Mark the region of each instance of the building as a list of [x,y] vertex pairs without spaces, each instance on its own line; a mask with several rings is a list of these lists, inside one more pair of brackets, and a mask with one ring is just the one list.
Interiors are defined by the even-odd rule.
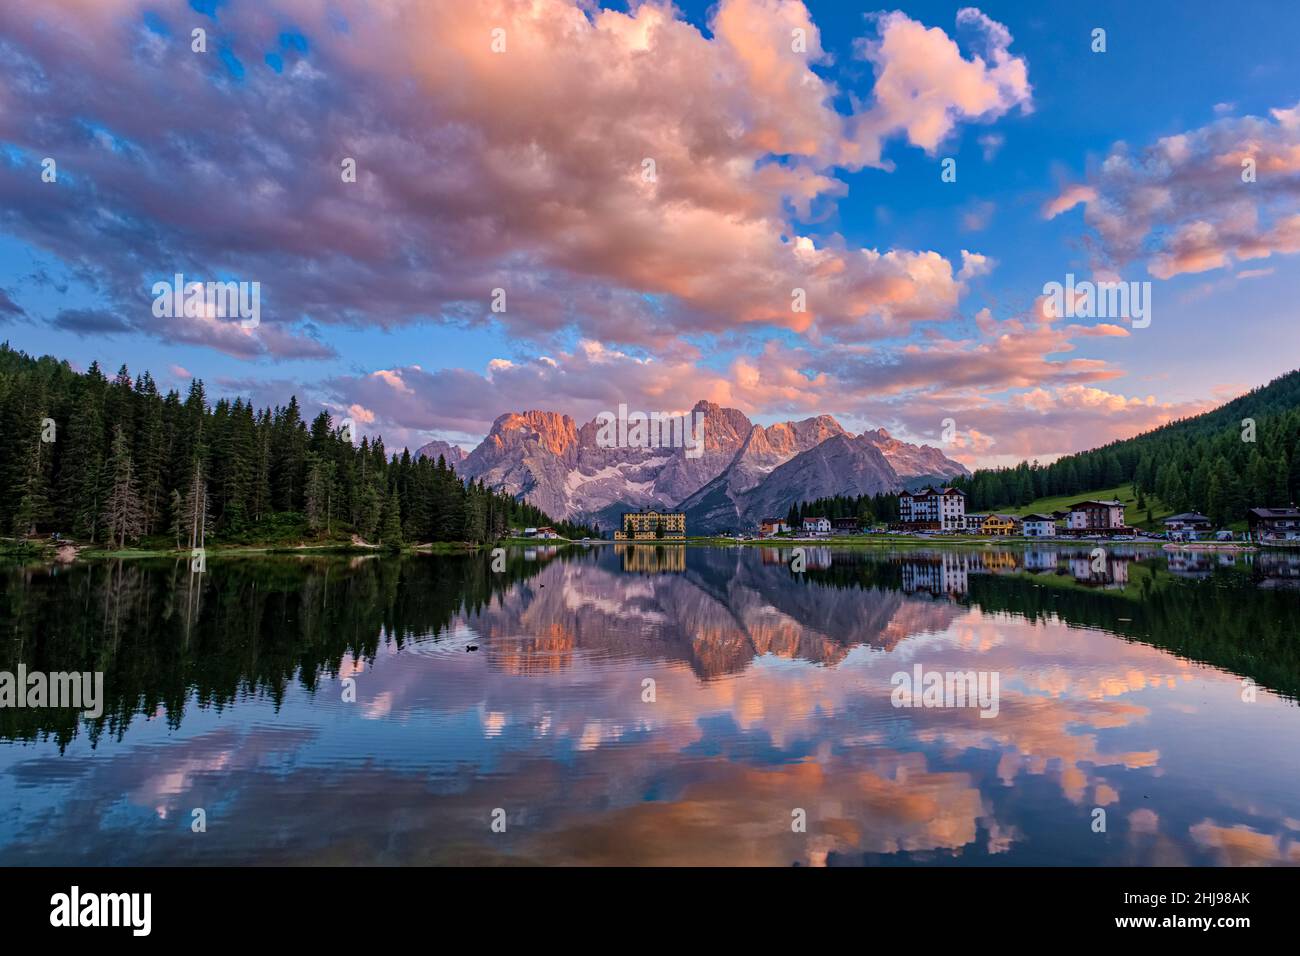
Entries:
[[760,523],[760,533],[764,535],[771,535],[783,532],[787,532],[791,530],[790,526],[784,519],[776,518],[763,518]]
[[1164,527],[1171,537],[1177,537],[1195,541],[1199,536],[1210,533],[1211,523],[1209,518],[1198,513],[1185,513],[1171,516],[1163,521]]
[[994,536],[1008,536],[1018,533],[1020,520],[1016,516],[991,514],[984,519],[981,525],[981,533]]
[[966,532],[976,534],[981,533],[983,521],[989,516],[985,514],[967,514],[965,517],[965,528]]
[[832,528],[836,534],[857,534],[861,530],[858,518],[837,518],[832,520]]
[[1024,570],[1034,572],[1040,572],[1044,571],[1055,572],[1059,564],[1059,554],[1056,550],[1036,549],[1032,549],[1024,551]]
[[661,512],[650,510],[648,511],[624,513],[622,528],[614,533],[615,540],[685,540],[685,512]]
[[1248,513],[1248,526],[1251,537],[1257,540],[1300,540],[1300,509],[1290,508],[1252,508]]
[[932,486],[913,492],[904,491],[899,495],[900,525],[906,530],[960,531],[965,529],[965,493],[952,487],[935,490]]
[[946,553],[931,558],[903,561],[901,567],[901,582],[904,593],[926,592],[936,597],[964,593],[968,590],[968,556],[954,553]]
[[831,527],[830,519],[823,517],[808,517],[803,520],[802,525],[802,529],[803,533],[829,534]]
[[1110,531],[1128,531],[1124,523],[1124,505],[1117,500],[1088,500],[1079,502],[1071,506],[1068,511],[1066,528],[1069,533],[1082,534]]
[[[825,570],[830,568],[833,562],[832,548],[826,545],[799,544],[797,550],[802,551],[805,570]],[[786,544],[779,547],[763,547],[758,549],[761,564],[770,566],[781,565],[789,570],[795,549]]]
[[1041,537],[1056,536],[1057,532],[1056,520],[1054,515],[1036,513],[1023,516],[1022,521],[1022,534],[1026,537]]
[[614,546],[621,558],[623,572],[657,574],[670,572],[678,573],[686,571],[686,548],[671,548],[659,547],[649,544],[622,544]]

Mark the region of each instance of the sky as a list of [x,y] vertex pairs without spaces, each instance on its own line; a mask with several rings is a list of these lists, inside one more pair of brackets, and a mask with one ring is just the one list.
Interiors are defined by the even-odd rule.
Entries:
[[[977,467],[1056,458],[1211,408],[1300,365],[1300,68],[1294,54],[1300,5],[1241,0],[1228,18],[1213,2],[907,3],[896,6],[784,0],[615,4],[553,0],[50,0],[0,6],[0,338],[27,352],[152,373],[164,389],[203,379],[209,394],[323,409],[398,448],[438,438],[473,447],[502,413],[543,408],[587,421],[606,410],[683,411],[701,398],[740,409],[761,424],[831,413],[852,430],[882,427]],[[212,310],[159,309],[155,285],[183,281],[258,283],[257,323]],[[1072,282],[1120,282],[1150,309],[1060,309],[1044,292]]]

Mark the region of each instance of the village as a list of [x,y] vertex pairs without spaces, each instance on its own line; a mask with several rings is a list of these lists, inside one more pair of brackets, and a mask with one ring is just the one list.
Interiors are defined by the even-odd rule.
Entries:
[[[1226,546],[1246,544],[1300,548],[1300,510],[1294,506],[1250,508],[1245,532],[1215,527],[1210,518],[1198,512],[1174,513],[1160,522],[1164,530],[1142,529],[1126,524],[1124,503],[1114,499],[1084,499],[1058,510],[1041,513],[967,513],[965,492],[953,487],[927,487],[899,493],[899,521],[868,526],[853,517],[806,516],[800,520],[770,517],[761,519],[756,530],[738,530],[728,534],[707,536],[741,540],[838,538],[865,535],[884,535],[932,539],[937,537],[1041,540],[1047,538],[1109,540],[1142,540],[1181,543],[1208,542]],[[611,535],[615,542],[683,542],[688,539],[686,514],[679,511],[644,510],[623,513],[621,527]],[[516,538],[556,540],[562,537],[552,526],[516,529]]]
[[965,493],[959,489],[926,487],[899,495],[899,520],[886,526],[861,528],[856,518],[805,517],[797,528],[788,519],[764,518],[760,525],[761,536],[796,535],[819,537],[860,534],[869,532],[928,538],[938,535],[953,535],[1035,539],[1049,538],[1126,539],[1142,538],[1178,542],[1196,541],[1273,543],[1300,542],[1300,510],[1295,507],[1256,507],[1248,512],[1248,529],[1243,536],[1228,529],[1215,529],[1210,517],[1194,512],[1171,515],[1163,520],[1163,533],[1135,528],[1126,524],[1124,504],[1118,500],[1086,499],[1050,513],[967,513]]

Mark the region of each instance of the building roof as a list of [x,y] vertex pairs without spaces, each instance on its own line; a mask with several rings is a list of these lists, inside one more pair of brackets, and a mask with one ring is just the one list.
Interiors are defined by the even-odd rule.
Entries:
[[1050,515],[1038,513],[1034,513],[1021,516],[1023,521],[1028,521],[1032,520],[1039,521],[1046,521],[1053,522],[1056,520],[1054,515]]
[[1183,513],[1176,515],[1172,515],[1164,519],[1164,523],[1176,521],[1189,521],[1204,522],[1208,523],[1210,520],[1207,516],[1197,513]]
[[1249,510],[1249,514],[1261,518],[1287,518],[1291,519],[1300,518],[1300,509],[1293,507],[1288,508],[1253,508]]
[[903,496],[914,498],[931,496],[932,495],[960,495],[965,497],[966,493],[960,489],[951,487],[951,486],[938,489],[932,486],[925,486],[914,491],[903,490],[898,497],[905,497]]
[[1078,502],[1070,506],[1071,510],[1075,510],[1088,505],[1096,506],[1115,507],[1122,507],[1123,503],[1117,500],[1107,500],[1091,499]]

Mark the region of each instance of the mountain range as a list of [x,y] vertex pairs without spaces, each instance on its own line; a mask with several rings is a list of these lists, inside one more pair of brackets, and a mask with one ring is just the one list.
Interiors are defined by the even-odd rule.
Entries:
[[651,508],[685,511],[689,534],[751,529],[765,516],[784,516],[793,503],[839,494],[856,495],[898,491],[928,478],[939,482],[970,472],[930,445],[915,445],[895,439],[882,428],[854,435],[829,414],[766,426],[755,424],[741,411],[700,400],[691,411],[703,414],[703,451],[693,458],[682,448],[605,447],[597,440],[600,424],[595,420],[579,426],[569,415],[537,410],[500,415],[482,442],[468,454],[448,442],[433,441],[416,450],[417,456],[444,457],[461,475],[530,502],[554,517],[597,524],[603,529],[618,527],[623,511]]

